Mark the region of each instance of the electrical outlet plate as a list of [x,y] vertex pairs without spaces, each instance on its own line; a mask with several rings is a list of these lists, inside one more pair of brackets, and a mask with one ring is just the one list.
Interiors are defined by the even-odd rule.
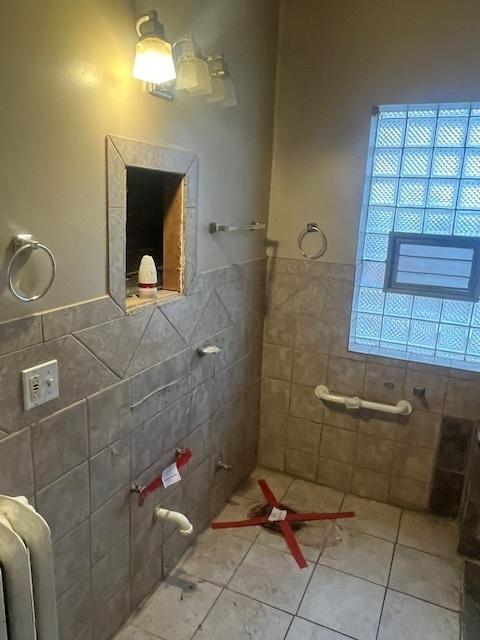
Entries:
[[22,371],[22,378],[24,402],[24,409],[27,411],[50,401],[59,396],[58,374],[58,364],[57,360],[52,360]]

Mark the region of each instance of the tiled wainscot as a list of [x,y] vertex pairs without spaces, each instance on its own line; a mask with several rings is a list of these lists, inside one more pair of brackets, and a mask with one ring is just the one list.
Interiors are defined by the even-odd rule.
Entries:
[[[158,504],[185,512],[192,521],[197,535],[206,527],[255,465],[259,422],[265,260],[258,260],[195,275],[186,296],[158,306],[150,305],[128,315],[108,297],[0,325],[0,494],[26,495],[50,524],[54,545],[60,636],[63,640],[107,640],[174,565],[196,536],[182,537],[168,525],[152,522],[153,507]],[[60,398],[26,413],[23,404],[20,370],[53,358],[59,361]],[[130,491],[132,483],[146,484],[174,460],[176,447],[191,447],[193,456],[180,483],[151,495],[140,509],[137,495]],[[218,356],[199,357],[197,347],[209,343],[215,343],[223,350]],[[218,460],[232,467],[230,473],[217,467]]]
[[[477,373],[351,352],[347,349],[354,276],[354,267],[349,265],[271,258],[268,265],[262,382],[262,408],[259,453],[259,464],[344,491],[406,507],[425,509],[429,505],[442,421],[448,419],[458,424],[476,420],[480,414],[480,377]],[[319,384],[326,384],[331,391],[391,404],[406,398],[414,407],[409,417],[367,412],[351,412],[316,399],[312,390]],[[414,394],[414,387],[425,387],[425,396]]]

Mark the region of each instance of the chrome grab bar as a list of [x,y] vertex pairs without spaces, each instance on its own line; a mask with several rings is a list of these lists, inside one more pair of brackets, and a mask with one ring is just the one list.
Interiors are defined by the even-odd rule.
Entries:
[[226,225],[215,222],[210,222],[209,229],[210,233],[222,232],[239,231],[251,231],[262,230],[266,228],[266,224],[254,221],[247,225],[234,226],[230,225]]
[[343,405],[348,409],[352,410],[362,408],[391,414],[402,415],[410,415],[412,412],[412,405],[407,400],[399,400],[396,405],[391,405],[364,400],[356,396],[352,397],[335,394],[330,393],[328,387],[324,385],[319,385],[314,389],[314,393],[317,398],[325,401]]

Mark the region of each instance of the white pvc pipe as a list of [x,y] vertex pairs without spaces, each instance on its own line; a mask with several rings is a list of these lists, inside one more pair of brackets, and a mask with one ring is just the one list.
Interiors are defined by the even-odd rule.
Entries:
[[158,506],[154,508],[154,518],[157,520],[161,519],[162,520],[169,521],[174,523],[178,529],[180,534],[185,536],[190,535],[193,531],[193,526],[185,515],[179,512],[170,510]]
[[407,400],[399,400],[396,405],[390,405],[364,400],[356,396],[352,397],[344,396],[330,393],[328,387],[324,385],[320,385],[315,388],[314,392],[316,397],[325,401],[344,405],[346,408],[351,410],[363,408],[390,414],[403,415],[410,415],[412,412],[412,405]]

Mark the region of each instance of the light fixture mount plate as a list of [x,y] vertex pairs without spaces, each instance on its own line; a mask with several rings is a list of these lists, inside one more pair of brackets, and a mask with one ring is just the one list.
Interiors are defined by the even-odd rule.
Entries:
[[165,84],[145,83],[145,88],[151,95],[165,99],[169,101],[174,101],[173,83]]

